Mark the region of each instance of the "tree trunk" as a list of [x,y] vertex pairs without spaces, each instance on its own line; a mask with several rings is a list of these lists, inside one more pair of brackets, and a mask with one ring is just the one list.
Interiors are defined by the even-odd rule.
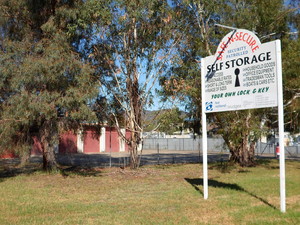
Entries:
[[19,165],[18,164],[18,168],[19,166],[20,168],[25,166],[25,165],[29,160],[31,153],[31,148],[28,149],[28,150],[22,153],[21,157],[21,161]]
[[[137,169],[139,165],[138,156],[138,149],[139,145],[141,142],[141,138],[140,133],[141,135],[140,120],[140,113],[138,113],[139,109],[134,108],[137,110],[132,111],[132,121],[130,121],[131,127],[130,126],[131,133],[130,146],[129,151],[130,149],[130,165],[131,169]],[[138,96],[133,96],[133,99],[137,97]]]
[[50,172],[51,171],[56,171],[58,168],[58,166],[55,155],[54,148],[53,146],[50,146],[44,143],[43,146],[43,170],[46,171]]
[[130,168],[133,169],[137,169],[138,167],[138,144],[137,146],[136,141],[133,140],[132,143],[130,151]]
[[237,163],[241,166],[244,167],[254,166],[255,164],[255,142],[251,142],[250,145],[248,141],[248,137],[247,135],[243,137],[242,144],[236,147],[232,146],[229,145],[231,155],[230,157],[230,161]]
[[41,131],[41,139],[43,154],[43,170],[46,171],[50,172],[51,171],[56,171],[58,168],[58,164],[56,160],[54,148],[54,143],[56,136],[57,133],[54,125],[51,121],[45,121],[43,125]]
[[[137,69],[137,56],[132,57],[131,59],[129,55],[131,71],[130,69],[131,73],[127,79],[127,90],[129,98],[130,104],[130,116],[129,121],[131,133],[131,137],[130,160],[130,165],[131,169],[137,169],[139,164],[138,159],[138,147],[141,141],[140,135],[142,131],[142,127],[141,114],[143,106],[142,107],[140,96],[139,77]],[[136,21],[134,17],[132,25],[133,39],[133,43],[137,43],[137,34]]]
[[[236,112],[235,114],[231,114],[224,119],[222,116],[217,116],[215,117],[221,126],[225,131],[222,136],[231,153],[230,160],[231,161],[238,164],[243,167],[255,166],[255,155],[256,137],[250,134],[252,129],[251,123],[251,119],[253,119],[252,114],[250,109],[246,113],[240,114]],[[229,118],[232,122],[232,124],[228,124]],[[233,118],[236,120],[233,122]]]

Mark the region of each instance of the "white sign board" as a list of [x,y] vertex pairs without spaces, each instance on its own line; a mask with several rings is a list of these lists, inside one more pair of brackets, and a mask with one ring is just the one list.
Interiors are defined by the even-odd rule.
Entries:
[[203,74],[205,82],[205,113],[256,108],[273,107],[278,105],[277,98],[276,48],[276,41],[261,44],[255,34],[246,30],[240,29],[231,32],[224,37],[219,46],[215,55],[207,57],[203,60],[205,72]]
[[280,146],[280,204],[282,213],[286,211],[285,170],[285,155],[283,139],[284,139],[284,123],[283,102],[282,79],[281,46],[280,40],[275,41],[262,44],[255,34],[247,30],[239,29],[231,32],[224,37],[220,43],[215,55],[201,59],[202,93],[202,131],[203,153],[203,189],[204,199],[208,199],[208,185],[207,146],[206,113],[257,108],[271,107],[278,106],[279,148]]

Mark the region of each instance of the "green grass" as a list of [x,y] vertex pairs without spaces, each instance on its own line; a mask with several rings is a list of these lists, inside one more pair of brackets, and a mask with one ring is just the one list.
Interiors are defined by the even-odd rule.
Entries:
[[47,174],[39,171],[13,176],[9,176],[0,169],[0,173],[4,178],[0,178],[0,224],[300,224],[300,161],[286,161],[286,168],[287,212],[283,214],[280,210],[279,183],[279,174],[278,161],[261,161],[257,167],[249,168],[241,168],[224,163],[209,165],[209,200],[203,200],[202,171],[202,166],[198,164],[154,166],[143,167],[137,171],[123,170],[118,168],[85,170],[67,170],[62,173]]

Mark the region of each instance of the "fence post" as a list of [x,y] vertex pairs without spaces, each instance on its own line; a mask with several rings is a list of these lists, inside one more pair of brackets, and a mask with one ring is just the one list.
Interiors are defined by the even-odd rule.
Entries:
[[201,156],[200,143],[200,139],[199,137],[198,143],[199,157],[199,164],[201,161]]
[[166,138],[167,142],[167,150],[169,150],[168,143],[168,138]]
[[157,143],[157,155],[158,153],[157,160],[159,166],[160,163],[159,150],[159,143]]

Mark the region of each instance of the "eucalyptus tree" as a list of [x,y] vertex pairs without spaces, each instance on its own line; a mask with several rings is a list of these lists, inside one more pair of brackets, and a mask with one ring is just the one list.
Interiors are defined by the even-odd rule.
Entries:
[[300,34],[299,36],[300,28],[300,0],[296,0],[294,1],[288,1],[288,10],[290,11],[288,21],[290,29],[285,36],[283,47],[283,66],[284,84],[285,112],[285,129],[293,133],[300,133],[300,69],[300,53],[299,55],[300,47]]
[[[192,109],[194,121],[200,122],[201,103],[200,90],[200,58],[213,54],[221,38],[227,34],[230,30],[218,27],[217,24],[221,24],[233,27],[247,29],[255,32],[260,39],[264,42],[278,38],[282,39],[283,53],[283,58],[287,57],[287,62],[291,63],[291,61],[297,62],[297,42],[288,36],[290,29],[288,17],[291,13],[295,11],[295,7],[287,8],[281,0],[277,0],[273,1],[265,0],[260,1],[256,0],[249,1],[223,0],[207,1],[203,0],[173,1],[174,9],[180,17],[178,19],[178,29],[185,33],[185,44],[180,46],[179,52],[183,63],[175,64],[169,77],[161,81],[164,86],[164,95],[168,96],[172,95],[186,99],[188,109]],[[243,166],[250,166],[255,164],[254,157],[255,144],[258,138],[265,129],[265,125],[270,125],[273,109],[261,109],[257,110],[249,110],[211,114],[209,120],[219,126],[219,132],[223,137],[229,148],[231,153],[231,160],[238,163]],[[289,105],[297,104],[298,96],[295,85],[299,83],[299,77],[296,71],[297,63],[287,68],[284,62],[284,83],[290,85],[285,87],[286,92],[291,86],[290,92],[295,91],[289,97],[285,94],[285,102]],[[288,46],[295,48],[290,58],[286,54]],[[179,87],[174,86],[172,80],[176,80],[176,84],[181,83]],[[294,82],[290,82],[287,77],[293,78]],[[292,100],[293,104],[289,102]]]
[[[111,17],[107,23],[103,25],[103,20],[99,19],[99,23],[95,28],[93,38],[90,42],[86,42],[86,48],[90,49],[89,58],[94,65],[99,76],[99,81],[101,85],[101,96],[105,97],[108,104],[112,101],[113,105],[107,110],[107,115],[113,115],[113,117],[107,116],[106,118],[113,119],[113,123],[117,128],[119,133],[129,146],[130,156],[131,168],[137,168],[139,164],[138,155],[138,147],[142,142],[143,122],[142,115],[146,106],[152,103],[153,90],[159,77],[166,73],[175,56],[173,49],[180,39],[180,35],[175,35],[171,28],[173,16],[167,1],[153,0],[115,0],[113,1],[107,1],[106,5],[109,9]],[[125,128],[130,131],[131,135],[126,137],[120,128]],[[123,119],[123,125],[119,122]]]
[[1,150],[9,149],[14,150],[21,154],[30,151],[33,143],[32,139],[35,135],[42,145],[43,153],[43,169],[52,171],[58,167],[53,147],[57,144],[60,131],[74,126],[77,127],[81,121],[91,119],[93,116],[88,106],[89,101],[97,94],[93,68],[81,58],[72,44],[79,36],[79,30],[85,28],[84,24],[92,19],[92,15],[84,9],[87,1],[74,0],[60,1],[51,0],[45,1],[21,0],[0,0],[0,27],[1,33],[0,42],[0,122]]
[[198,1],[190,1],[174,0],[172,3],[172,8],[176,16],[176,20],[172,21],[176,24],[176,29],[178,29],[183,36],[181,43],[178,45],[177,52],[179,59],[172,64],[171,71],[168,75],[160,78],[160,83],[163,88],[160,92],[163,101],[167,101],[171,96],[171,100],[178,99],[184,106],[191,125],[194,132],[200,134],[201,130],[200,122],[201,114],[201,89],[200,62],[201,58],[213,54],[218,41],[222,37],[216,30],[214,26],[215,23],[220,23],[222,19],[219,13],[226,7],[225,2],[220,0]]
[[[270,119],[275,112],[277,112],[276,108],[267,108],[265,109],[257,109],[223,113],[219,113],[215,115],[215,120],[220,127],[220,131],[231,152],[231,160],[238,163],[242,166],[251,166],[255,165],[255,149],[256,143],[262,134],[267,135],[269,130]],[[281,0],[271,1],[266,0],[260,1],[253,0],[255,1],[232,1],[232,6],[233,11],[231,15],[225,14],[225,20],[229,25],[240,28],[245,28],[254,31],[263,43],[279,38],[283,40],[288,29],[287,17],[288,11]],[[275,126],[278,127],[276,122]]]

